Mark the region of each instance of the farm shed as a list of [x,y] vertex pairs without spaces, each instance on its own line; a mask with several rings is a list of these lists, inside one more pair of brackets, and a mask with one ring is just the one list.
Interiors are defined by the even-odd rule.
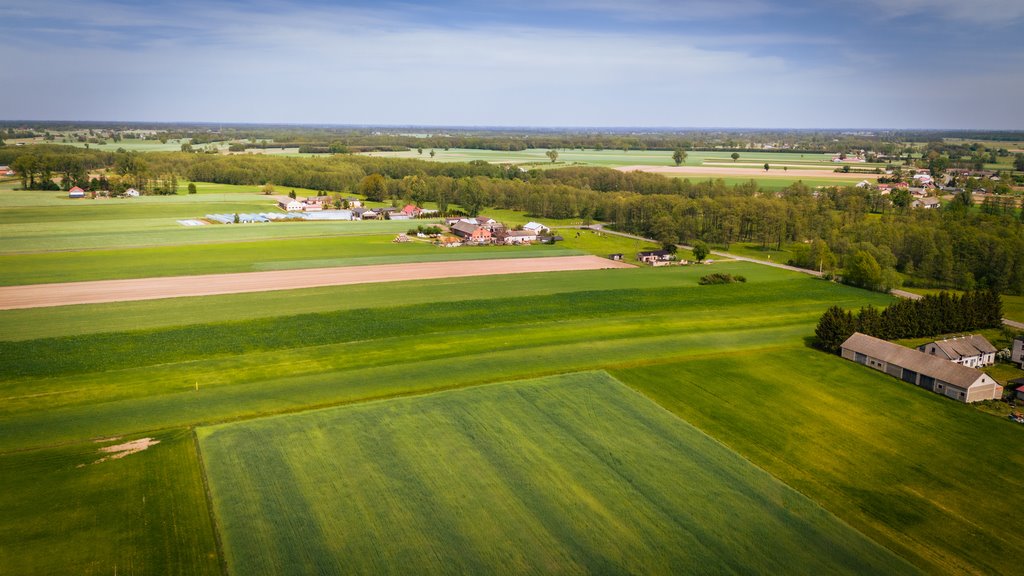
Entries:
[[297,200],[293,199],[283,199],[278,201],[278,205],[282,210],[299,212],[297,211],[303,211],[305,205],[301,202]]
[[995,380],[978,370],[957,364],[948,360],[857,332],[841,345],[841,355],[845,359],[874,368],[911,384],[965,403],[1001,398],[1003,389]]
[[670,263],[672,259],[672,254],[665,250],[659,250],[655,251],[639,252],[636,257],[638,261],[656,266],[661,266]]
[[1013,342],[1011,352],[1011,360],[1020,365],[1023,370],[1024,368],[1024,336],[1017,336]]
[[77,186],[75,186],[69,190],[68,194],[69,198],[85,198],[85,193],[83,189]]
[[611,260],[615,261],[619,261],[623,260],[624,256],[622,253],[614,253],[616,254],[611,254],[607,257]]
[[535,242],[538,239],[536,233],[525,230],[520,231],[512,230],[503,230],[496,235],[498,241],[507,245],[520,244]]
[[987,366],[994,364],[997,350],[987,339],[980,335],[970,335],[961,337],[942,340],[928,343],[918,347],[919,351],[940,357],[965,366],[975,368]]

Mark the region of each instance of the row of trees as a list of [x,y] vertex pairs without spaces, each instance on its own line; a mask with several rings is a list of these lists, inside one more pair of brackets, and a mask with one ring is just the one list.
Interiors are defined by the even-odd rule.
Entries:
[[180,153],[110,153],[55,146],[0,149],[0,163],[6,154],[15,168],[30,163],[20,172],[27,189],[52,180],[59,166],[69,172],[60,176],[63,182],[80,182],[84,170],[107,166],[110,185],[152,191],[174,189],[172,175],[198,181],[261,186],[265,183],[342,193],[361,192],[372,200],[438,204],[443,211],[456,204],[474,215],[488,207],[522,210],[534,217],[609,221],[622,230],[651,237],[664,244],[703,242],[727,249],[735,242],[755,243],[765,248],[790,249],[792,265],[841,275],[850,284],[883,291],[904,282],[931,287],[990,288],[1009,293],[1024,293],[1024,215],[1009,197],[988,201],[980,209],[955,201],[938,210],[913,210],[897,198],[854,187],[812,189],[798,183],[777,191],[764,191],[753,181],[730,186],[719,180],[694,181],[646,173],[627,173],[604,168],[573,167],[528,171],[484,162],[438,163],[419,160],[356,156],[293,158],[263,155],[231,156]]
[[835,353],[839,351],[842,343],[856,331],[885,340],[905,338],[928,337],[987,328],[996,328],[1002,325],[1002,302],[998,293],[992,290],[967,292],[959,295],[943,291],[936,295],[927,295],[918,300],[900,300],[881,310],[869,305],[855,314],[836,306],[830,307],[820,318],[815,331],[818,346],[824,350]]

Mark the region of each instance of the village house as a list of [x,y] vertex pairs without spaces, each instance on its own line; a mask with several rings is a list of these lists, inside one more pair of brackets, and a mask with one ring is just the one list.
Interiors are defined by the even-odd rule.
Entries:
[[980,335],[972,335],[942,340],[928,343],[918,347],[919,351],[946,359],[961,365],[973,368],[985,367],[995,363],[996,348],[985,338]]
[[1003,389],[996,381],[979,370],[960,365],[945,359],[866,335],[858,332],[854,334],[841,345],[842,358],[876,369],[906,382],[944,396],[966,403],[1001,398]]
[[658,250],[656,251],[639,252],[637,255],[637,260],[641,262],[655,266],[662,266],[670,264],[673,256],[672,253],[665,250]]
[[68,194],[69,198],[85,198],[85,192],[81,187],[75,186],[69,190]]
[[924,197],[915,200],[911,203],[911,207],[913,208],[932,209],[940,207],[940,199],[933,197]]
[[1014,362],[1019,364],[1022,369],[1024,369],[1024,336],[1017,336],[1013,342],[1011,352],[1011,360]]
[[362,201],[357,198],[353,197],[346,197],[344,201],[348,202],[349,207],[354,209],[363,207]]
[[539,234],[551,231],[548,227],[540,223],[531,221],[523,226],[523,230],[531,231],[539,235]]
[[139,197],[140,195],[139,191],[133,188],[129,188],[124,192],[124,196],[129,197]]
[[422,211],[420,208],[414,205],[407,205],[402,208],[401,213],[406,215],[412,218],[418,217]]
[[468,223],[470,222],[460,221],[450,228],[452,233],[468,242],[480,244],[490,242],[492,235],[490,231],[484,227]]
[[309,212],[320,211],[324,209],[327,203],[324,199],[329,200],[329,197],[321,197],[308,197],[301,202],[303,206],[302,211]]

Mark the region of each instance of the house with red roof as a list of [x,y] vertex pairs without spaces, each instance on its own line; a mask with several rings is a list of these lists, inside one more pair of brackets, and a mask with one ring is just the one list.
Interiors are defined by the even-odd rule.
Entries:
[[81,187],[75,186],[68,191],[69,198],[85,198],[85,192]]

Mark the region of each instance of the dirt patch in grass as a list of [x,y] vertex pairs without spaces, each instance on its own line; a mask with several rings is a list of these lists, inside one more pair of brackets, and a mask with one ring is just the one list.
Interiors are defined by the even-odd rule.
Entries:
[[94,464],[102,463],[108,460],[117,459],[143,451],[156,444],[161,442],[152,438],[147,437],[116,445],[107,446],[100,448],[100,452],[110,454],[99,459]]

